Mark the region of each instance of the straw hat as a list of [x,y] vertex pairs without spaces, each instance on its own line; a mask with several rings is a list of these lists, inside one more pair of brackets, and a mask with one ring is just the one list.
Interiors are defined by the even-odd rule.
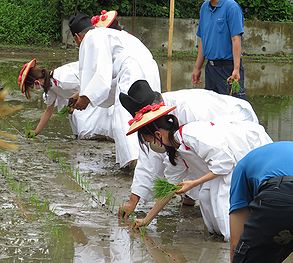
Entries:
[[156,104],[148,105],[140,110],[138,112],[135,116],[134,118],[129,121],[130,127],[126,135],[129,135],[137,131],[141,128],[159,118],[167,114],[176,108],[176,106],[165,106],[163,102],[162,102],[158,104]]
[[94,16],[91,18],[91,22],[93,26],[100,28],[101,27],[106,27],[106,28],[110,26],[113,22],[117,16],[118,15],[117,11],[110,11],[102,10],[101,13],[101,15]]
[[28,62],[29,63],[24,64],[19,74],[18,81],[18,85],[22,92],[28,98],[30,97],[28,89],[26,87],[25,82],[29,72],[31,68],[35,67],[36,63],[36,59],[35,58]]
[[122,105],[134,118],[129,121],[130,128],[127,135],[129,135],[135,132],[144,126],[159,118],[164,115],[168,114],[168,113],[176,108],[176,106],[165,106],[163,101],[155,105],[153,102],[156,96],[156,92],[153,91],[146,80],[139,80],[134,82],[130,88],[128,94],[120,93],[119,98]]

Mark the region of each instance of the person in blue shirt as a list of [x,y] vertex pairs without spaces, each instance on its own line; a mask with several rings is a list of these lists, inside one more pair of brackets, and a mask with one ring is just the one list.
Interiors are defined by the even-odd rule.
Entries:
[[[221,94],[229,94],[246,100],[244,85],[244,71],[241,59],[241,38],[244,31],[244,20],[242,11],[239,5],[233,0],[208,0],[210,1],[205,1],[201,7],[199,23],[196,35],[198,38],[198,53],[192,75],[192,81],[193,85],[200,84],[201,70],[206,58],[207,62],[205,68],[205,88]],[[236,91],[231,90],[233,80],[238,82],[240,86],[240,90]]]
[[235,168],[232,176],[230,192],[230,249],[231,262],[236,263],[272,263],[283,262],[290,254],[293,250],[293,164],[292,160],[293,156],[293,142],[285,142],[275,142],[255,149],[246,155],[243,159],[239,161]]

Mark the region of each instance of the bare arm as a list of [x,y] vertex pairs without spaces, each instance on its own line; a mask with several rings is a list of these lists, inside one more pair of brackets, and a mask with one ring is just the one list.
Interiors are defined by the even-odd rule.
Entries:
[[218,176],[211,172],[210,172],[199,178],[194,180],[190,180],[184,181],[177,185],[183,186],[182,187],[182,188],[175,193],[180,194],[181,194],[186,192],[191,189],[208,181],[212,180]]
[[198,52],[197,57],[192,74],[192,84],[199,84],[200,82],[201,70],[204,62],[204,58],[203,54],[202,45],[201,39],[199,37],[198,44]]
[[236,247],[240,239],[241,234],[243,233],[244,225],[250,213],[248,208],[244,208],[236,210],[230,214],[230,235],[231,233],[230,242],[230,259],[231,263],[234,255],[234,250]]
[[165,197],[161,199],[158,199],[155,204],[152,208],[148,213],[145,218],[141,219],[137,219],[134,226],[136,228],[138,228],[142,226],[147,225],[152,221],[163,208],[172,198],[175,194],[175,192],[171,192],[170,194]]
[[[171,199],[174,196],[175,192],[172,192],[166,197],[162,199],[157,200],[157,201],[151,210],[150,210],[145,218],[136,220],[135,227],[139,227],[144,225],[148,225],[163,208]],[[180,185],[183,187],[175,193],[179,194],[184,193],[192,188],[218,177],[215,175],[211,172],[210,172],[205,175],[199,178],[200,179],[185,181],[179,184]]]
[[47,107],[45,111],[42,115],[38,124],[34,131],[36,136],[38,134],[43,130],[43,129],[46,125],[51,117],[53,113],[54,109],[55,101],[53,104]]
[[232,74],[228,79],[229,83],[230,82],[234,79],[238,81],[240,80],[240,67],[241,49],[241,36],[239,35],[235,35],[237,36],[232,37],[232,46],[233,58],[234,68]]

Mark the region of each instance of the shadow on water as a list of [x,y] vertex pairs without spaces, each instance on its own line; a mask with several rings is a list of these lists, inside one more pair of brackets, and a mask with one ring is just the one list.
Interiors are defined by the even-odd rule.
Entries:
[[[41,99],[41,94],[36,93],[31,101],[27,101],[20,93],[17,87],[17,76],[22,63],[31,58],[29,53],[23,62],[22,58],[8,58],[0,60],[0,85],[12,89],[8,100],[13,104],[24,104],[24,110],[0,122],[0,130],[5,130],[18,135],[19,141],[19,151],[7,153],[0,152],[0,178],[1,188],[0,207],[1,211],[0,220],[0,262],[76,262],[110,262],[183,263],[187,262],[206,263],[229,263],[229,244],[222,242],[220,238],[208,234],[205,230],[198,208],[181,207],[179,197],[174,198],[153,222],[148,226],[144,235],[130,229],[128,225],[117,221],[117,213],[119,206],[128,198],[132,177],[131,170],[119,170],[115,162],[115,151],[113,142],[102,140],[95,141],[75,140],[72,136],[68,120],[53,116],[43,133],[34,139],[25,139],[23,128],[30,122],[36,124],[45,107]],[[292,82],[293,69],[287,65],[252,63],[245,63],[247,94],[261,122],[274,140],[292,140],[293,134],[291,121],[293,112],[292,91],[289,86]],[[175,90],[191,87],[190,80],[194,61],[173,61],[168,78],[168,86]],[[39,62],[43,67],[55,67],[71,61],[69,56],[45,62],[44,60]],[[167,63],[159,63],[163,89],[167,90]],[[145,213],[150,209],[153,203],[138,205],[138,214]]]

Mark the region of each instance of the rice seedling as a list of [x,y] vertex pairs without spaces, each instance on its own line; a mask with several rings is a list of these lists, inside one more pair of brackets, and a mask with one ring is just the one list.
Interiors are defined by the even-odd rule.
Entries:
[[143,226],[139,228],[141,238],[144,239],[146,231],[146,227],[144,226]]
[[154,198],[157,199],[162,199],[166,197],[172,193],[172,192],[176,193],[175,192],[181,188],[182,187],[168,182],[167,180],[163,179],[156,179],[154,182],[153,192],[154,194]]
[[64,106],[61,110],[57,112],[57,116],[60,117],[66,117],[70,114],[71,110],[71,107],[69,106]]
[[235,93],[239,93],[240,89],[240,86],[239,81],[238,81],[234,79],[233,79],[230,85],[231,85],[230,95],[234,94]]
[[33,123],[31,122],[27,122],[25,125],[24,129],[24,133],[26,138],[30,138],[34,139],[36,135],[33,129]]

